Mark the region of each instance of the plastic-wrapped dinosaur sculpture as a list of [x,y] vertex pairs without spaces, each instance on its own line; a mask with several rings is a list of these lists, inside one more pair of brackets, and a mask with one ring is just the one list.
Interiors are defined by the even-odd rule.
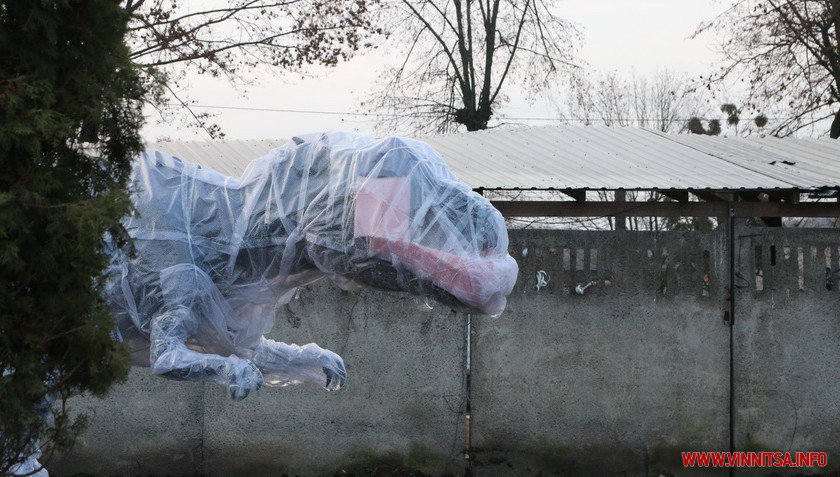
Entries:
[[458,311],[495,315],[502,312],[518,273],[516,262],[507,254],[508,240],[503,218],[491,204],[453,176],[439,155],[425,143],[401,138],[376,139],[337,132],[298,137],[250,164],[239,181],[158,151],[145,152],[133,170],[134,212],[124,223],[134,243],[136,253],[115,252],[108,273],[106,297],[117,320],[118,337],[131,343],[135,364],[150,366],[155,374],[181,380],[212,381],[227,386],[234,401],[265,384],[280,385],[310,380],[332,390],[343,386],[347,375],[341,357],[312,343],[302,346],[277,342],[263,336],[273,325],[276,306],[289,301],[298,287],[326,275],[346,289],[370,288],[408,292],[432,298]]

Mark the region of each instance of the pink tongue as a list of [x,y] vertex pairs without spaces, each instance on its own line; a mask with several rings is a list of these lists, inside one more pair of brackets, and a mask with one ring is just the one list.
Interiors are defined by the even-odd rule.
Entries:
[[467,305],[475,307],[483,313],[494,315],[502,312],[506,302],[506,297],[512,289],[517,275],[517,267],[515,261],[508,256],[502,259],[483,257],[465,258],[406,241],[394,241],[376,237],[369,237],[370,251],[379,257],[390,261],[395,264],[401,263],[414,272],[418,277],[430,281],[453,295]]

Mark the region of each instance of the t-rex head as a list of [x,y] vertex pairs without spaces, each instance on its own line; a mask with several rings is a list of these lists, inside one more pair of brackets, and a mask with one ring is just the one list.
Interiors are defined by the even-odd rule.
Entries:
[[307,204],[302,210],[298,224],[306,240],[308,258],[320,269],[345,288],[370,287],[383,290],[405,291],[435,299],[458,311],[496,315],[502,312],[518,274],[517,263],[508,253],[508,236],[502,216],[489,202],[453,176],[438,153],[425,143],[401,138],[375,139],[343,133],[328,133],[293,140],[294,146],[288,146],[288,152],[308,185]]

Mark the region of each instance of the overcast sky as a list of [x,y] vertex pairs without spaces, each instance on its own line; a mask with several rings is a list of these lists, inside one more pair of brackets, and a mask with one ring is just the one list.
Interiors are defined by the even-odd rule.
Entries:
[[[330,113],[350,113],[362,111],[359,106],[375,77],[384,52],[376,51],[334,68],[315,78],[302,78],[292,75],[260,78],[258,86],[250,87],[244,97],[227,83],[203,78],[193,79],[184,95],[204,106],[214,106],[218,108],[195,108],[217,114],[212,120],[221,126],[228,139],[287,139],[296,134],[334,129],[341,129],[373,134],[373,118],[358,115]],[[629,74],[649,75],[659,69],[668,68],[678,73],[701,74],[715,59],[713,38],[707,35],[698,39],[688,38],[702,21],[711,19],[727,6],[719,0],[676,1],[672,0],[561,0],[560,5],[561,16],[578,24],[584,32],[584,45],[578,56],[588,63],[589,68],[601,71],[616,70]],[[174,122],[159,124],[155,115],[151,115],[144,135],[149,142],[165,136],[176,140],[208,139],[205,133],[185,128]],[[509,91],[513,97],[512,104],[503,109],[504,115],[515,118],[532,118],[557,117],[556,108],[547,103],[528,105]],[[512,122],[539,125],[539,121],[516,120]]]

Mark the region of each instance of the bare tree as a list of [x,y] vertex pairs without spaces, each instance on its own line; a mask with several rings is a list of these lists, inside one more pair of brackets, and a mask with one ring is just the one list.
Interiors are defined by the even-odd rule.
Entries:
[[418,132],[451,132],[461,126],[470,131],[486,129],[497,108],[507,99],[504,92],[509,83],[518,82],[531,96],[543,93],[555,84],[557,75],[575,68],[575,50],[581,35],[574,25],[557,17],[554,12],[556,2],[551,0],[396,0],[386,6],[395,26],[391,41],[400,43],[406,47],[400,54],[404,61],[398,66],[387,70],[382,77],[383,85],[370,102],[371,106],[394,112],[390,127],[407,126]]
[[648,78],[638,76],[634,73],[627,80],[616,71],[577,77],[572,83],[568,100],[571,117],[578,118],[585,124],[602,124],[608,126],[635,126],[652,128],[663,132],[676,133],[685,130],[687,118],[693,116],[704,116],[708,109],[706,94],[694,90],[688,78],[665,69],[657,72]]
[[[149,80],[164,85],[168,93],[165,97],[174,99],[183,106],[189,106],[188,101],[175,92],[175,86],[190,72],[225,77],[235,85],[247,84],[254,71],[264,67],[274,72],[300,71],[309,64],[331,66],[349,58],[359,50],[371,47],[371,38],[382,33],[373,20],[379,0],[216,0],[189,3],[178,0],[121,0],[132,18],[128,40],[132,62],[145,68]],[[206,124],[204,116],[189,110],[195,123],[205,128],[213,137],[219,130]]]
[[[704,91],[696,91],[689,77],[664,69],[656,72],[649,78],[631,74],[627,79],[615,71],[600,74],[594,73],[573,79],[568,100],[569,116],[577,118],[586,125],[597,124],[618,127],[645,127],[668,133],[686,132],[689,117],[705,116],[709,113],[708,98]],[[634,216],[623,219],[623,227],[629,230],[671,230],[684,229],[699,230],[711,227],[708,221],[689,218],[638,217]],[[643,201],[654,202],[674,200],[658,192],[642,190],[636,191],[624,191],[623,200],[634,202]],[[588,227],[596,229],[614,229],[618,226],[613,218],[608,217],[589,222]],[[612,191],[596,191],[600,201],[615,201],[618,193]]]
[[201,2],[201,8],[187,8],[177,0],[122,0],[133,19],[130,30],[131,58],[138,65],[159,67],[178,66],[168,71],[176,74],[190,68],[215,76],[225,75],[233,79],[244,69],[251,69],[262,65],[287,69],[296,69],[310,64],[333,65],[352,56],[358,49],[370,47],[369,35],[382,32],[372,24],[369,8],[378,4],[380,0],[242,0]]
[[740,79],[747,84],[749,99],[747,107],[786,116],[768,133],[781,136],[790,134],[835,116],[830,131],[832,138],[840,137],[840,111],[833,111],[840,100],[840,0],[737,0],[723,13],[711,21],[701,25],[694,36],[707,31],[721,34],[721,51],[726,56],[721,70],[705,78],[709,85],[721,84],[728,80]]

